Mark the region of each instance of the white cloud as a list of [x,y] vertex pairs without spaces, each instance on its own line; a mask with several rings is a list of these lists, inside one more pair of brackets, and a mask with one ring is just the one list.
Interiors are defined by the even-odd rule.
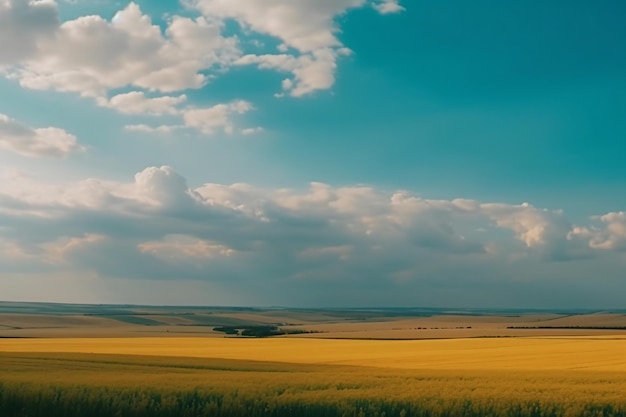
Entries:
[[[142,204],[147,204],[156,207],[172,209],[190,205],[194,200],[196,194],[187,187],[186,179],[170,167],[166,166],[154,167],[147,168],[135,175],[134,183],[118,189],[121,197]],[[115,191],[115,185],[111,185],[113,193]]]
[[586,228],[579,231],[580,234],[590,238],[590,246],[595,249],[614,250],[626,250],[626,212],[612,212],[595,218],[601,221],[605,228],[594,228],[590,229]]
[[[92,212],[113,213],[121,219],[130,216],[130,222],[138,216],[158,217],[170,212],[167,216],[189,215],[189,230],[208,234],[200,239],[232,247],[221,240],[231,228],[231,221],[239,221],[253,227],[244,240],[248,242],[262,237],[270,226],[277,229],[267,236],[295,231],[282,228],[309,223],[314,228],[300,231],[313,234],[327,243],[335,239],[344,240],[328,247],[341,247],[370,240],[378,245],[383,242],[453,253],[466,252],[484,253],[484,246],[495,238],[488,233],[493,227],[514,232],[514,237],[529,248],[548,247],[566,243],[577,229],[565,218],[562,212],[539,209],[527,204],[513,205],[498,203],[479,203],[472,200],[429,200],[404,192],[387,193],[365,186],[335,188],[325,184],[313,183],[307,192],[299,193],[284,189],[274,191],[258,189],[246,184],[221,185],[209,183],[192,190],[188,187],[185,178],[169,167],[152,167],[139,172],[132,183],[118,183],[92,179],[71,185],[53,187],[22,180],[5,181],[14,185],[0,187],[0,195],[35,210],[44,207],[48,208],[50,215],[64,216],[64,211],[85,210]],[[611,213],[601,218],[607,223],[606,234],[616,239],[624,236],[624,213]],[[204,223],[213,216],[222,217],[223,224]],[[210,236],[209,230],[219,231],[222,227],[225,234],[221,236]],[[163,229],[162,236],[194,233],[177,233]],[[328,236],[320,236],[320,225],[327,229]],[[82,234],[99,235],[99,231],[85,230]],[[233,229],[233,236],[241,232]]]
[[[351,53],[337,38],[340,28],[335,19],[349,10],[372,4],[366,0],[338,0],[321,2],[316,0],[270,0],[262,2],[255,0],[230,1],[220,0],[188,0],[184,2],[188,7],[199,10],[205,16],[194,19],[178,16],[171,17],[163,32],[133,1],[109,21],[97,15],[85,16],[59,23],[55,1],[2,0],[0,7],[0,38],[12,41],[0,44],[0,64],[8,64],[3,74],[19,81],[22,86],[34,89],[73,92],[86,96],[99,98],[101,103],[116,106],[105,99],[110,90],[128,87],[164,93],[201,88],[212,78],[232,65],[253,65],[292,74],[282,84],[284,92],[296,97],[331,88],[335,81],[337,62],[341,56]],[[237,37],[225,35],[225,22],[228,18],[237,21],[246,32],[272,36],[280,40],[279,55],[243,55]],[[384,0],[373,5],[382,15],[403,10],[396,0]]]
[[325,90],[331,88],[335,82],[335,72],[337,65],[338,56],[350,53],[346,48],[336,50],[325,48],[314,51],[309,54],[304,54],[297,57],[285,54],[275,55],[246,55],[236,61],[235,65],[249,65],[254,64],[263,69],[272,69],[284,72],[289,72],[293,74],[293,79],[289,78],[282,81],[282,89],[294,97],[300,97],[318,90]]
[[381,14],[390,14],[397,13],[407,10],[399,4],[399,0],[382,0],[374,4],[374,8]]
[[[262,127],[244,128],[237,129],[235,121],[235,116],[245,114],[253,109],[252,104],[244,100],[236,100],[229,103],[223,103],[208,107],[187,107],[180,109],[173,109],[181,119],[181,124],[175,125],[167,125],[151,126],[144,124],[125,125],[125,129],[129,131],[159,134],[169,134],[177,130],[187,129],[191,129],[206,135],[212,135],[222,132],[230,135],[238,132],[243,135],[251,135],[262,131]],[[144,110],[143,113],[147,113],[146,106],[150,106],[155,110],[164,110],[171,105],[173,100],[165,100],[154,103],[142,101],[138,102],[134,108]]]
[[482,207],[495,222],[500,227],[509,229],[515,232],[516,237],[528,247],[532,247],[546,244],[553,236],[564,236],[564,231],[569,231],[572,227],[561,223],[562,213],[550,211],[545,209],[538,209],[527,203],[518,206],[514,206],[505,204],[484,204]]
[[[283,81],[282,88],[292,96],[299,97],[316,91],[330,89],[335,81],[335,73],[338,58],[351,52],[336,37],[340,30],[336,22],[336,18],[351,9],[362,7],[367,4],[366,0],[339,0],[329,1],[307,0],[294,1],[290,0],[270,0],[262,2],[254,0],[231,1],[223,0],[187,0],[186,4],[201,11],[206,16],[235,20],[243,27],[258,33],[275,37],[282,42],[279,48],[281,54],[273,55],[261,55],[249,54],[237,61],[238,65],[257,65],[263,69],[272,69],[293,74],[293,78]],[[383,14],[402,10],[395,0],[391,0],[376,5],[376,9]],[[289,47],[296,50],[298,54],[286,54]]]
[[3,64],[15,64],[34,55],[37,51],[37,45],[40,40],[53,36],[59,24],[58,11],[54,1],[0,0],[0,71]]
[[153,91],[169,92],[202,87],[209,80],[201,71],[215,67],[226,66],[240,56],[237,37],[222,37],[222,23],[204,18],[193,19],[177,16],[170,20],[164,34],[135,3],[130,3],[126,8],[118,12],[110,22],[99,16],[85,16],[65,22],[57,29],[55,36],[40,39],[36,55],[11,72],[11,76],[19,80],[22,85],[29,88],[76,92],[84,96],[104,97],[109,89],[131,86]]
[[261,2],[254,0],[241,0],[237,1],[221,0],[186,0],[186,4],[201,11],[205,16],[234,19],[247,28],[256,32],[273,36],[281,40],[286,44],[302,52],[312,52],[320,49],[338,47],[342,46],[336,35],[339,30],[334,20],[336,16],[345,13],[348,9],[361,7],[365,4],[365,0],[336,0],[330,1],[308,0],[268,0]]
[[38,128],[32,128],[19,123],[5,115],[0,114],[0,149],[4,149],[28,157],[66,157],[71,154],[84,151],[86,149],[77,143],[77,138],[62,129],[54,127]]
[[528,248],[535,249],[548,259],[563,260],[590,256],[588,241],[583,240],[581,235],[576,233],[578,226],[573,225],[565,216],[561,210],[550,210],[537,208],[527,203],[519,205],[493,204],[482,204],[481,208],[486,214],[498,227],[512,230],[515,234],[516,238]]
[[128,131],[137,132],[156,134],[169,134],[179,129],[185,128],[185,126],[179,125],[160,125],[155,127],[149,126],[145,124],[134,124],[132,125],[127,125],[123,128]]
[[[284,288],[297,281],[294,292],[321,280],[343,290],[344,297],[353,287],[385,288],[397,285],[437,288],[438,281],[450,288],[460,285],[467,279],[491,285],[513,275],[518,279],[550,280],[554,271],[564,271],[563,280],[575,272],[577,279],[593,270],[592,266],[615,258],[612,253],[623,248],[626,219],[624,213],[612,213],[599,217],[600,225],[573,225],[562,212],[537,208],[527,204],[484,203],[464,199],[443,200],[427,199],[405,191],[387,191],[367,186],[338,187],[314,182],[307,191],[262,189],[246,184],[205,184],[196,188],[189,187],[185,178],[169,167],[151,167],[140,172],[129,182],[90,179],[74,183],[49,184],[8,173],[0,182],[0,250],[21,257],[17,264],[0,263],[0,268],[19,268],[24,265],[58,268],[73,274],[78,271],[108,278],[193,279],[227,283],[232,289],[258,281],[262,287]],[[602,253],[601,260],[584,259]]]
[[239,100],[226,104],[220,104],[205,108],[190,108],[184,110],[183,115],[185,126],[195,129],[205,134],[210,135],[219,131],[223,131],[228,134],[234,133],[235,129],[234,123],[232,119],[232,115],[244,114],[253,109],[253,106],[248,102],[243,100]]
[[187,100],[186,95],[172,96],[163,96],[152,98],[147,98],[144,92],[136,91],[116,95],[107,100],[103,98],[97,101],[102,106],[112,108],[121,113],[133,115],[140,114],[145,114],[158,116],[163,115],[174,115],[180,113],[178,106]]

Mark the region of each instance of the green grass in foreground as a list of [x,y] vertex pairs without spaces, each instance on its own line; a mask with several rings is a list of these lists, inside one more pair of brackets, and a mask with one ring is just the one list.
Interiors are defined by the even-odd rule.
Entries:
[[479,416],[626,416],[626,376],[622,373],[569,372],[533,372],[409,371],[361,367],[300,365],[244,361],[183,358],[137,357],[116,355],[20,354],[0,354],[0,417],[104,417],[163,416],[286,417],[309,416],[342,417]]

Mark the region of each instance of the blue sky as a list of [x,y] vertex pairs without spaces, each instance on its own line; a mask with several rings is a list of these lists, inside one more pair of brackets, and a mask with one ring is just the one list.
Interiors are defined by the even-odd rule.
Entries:
[[566,306],[617,307],[623,302],[615,295],[626,288],[621,272],[626,264],[626,144],[626,29],[622,20],[626,7],[622,2],[558,1],[499,2],[338,0],[333,2],[278,0],[127,2],[90,1],[29,3],[23,0],[0,1],[0,261],[0,298],[28,300],[186,304],[385,305],[562,307]]

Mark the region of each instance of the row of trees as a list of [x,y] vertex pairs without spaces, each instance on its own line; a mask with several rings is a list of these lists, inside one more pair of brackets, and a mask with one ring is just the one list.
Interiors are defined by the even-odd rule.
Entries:
[[247,327],[228,326],[214,327],[213,330],[219,332],[225,333],[227,335],[234,335],[248,337],[266,337],[279,336],[289,334],[297,334],[308,333],[304,330],[286,330],[273,326],[266,326],[261,325],[257,326],[245,326]]

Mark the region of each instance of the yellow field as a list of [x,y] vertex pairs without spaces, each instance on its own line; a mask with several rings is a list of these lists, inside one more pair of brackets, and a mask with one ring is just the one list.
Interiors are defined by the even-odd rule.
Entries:
[[300,339],[286,338],[254,339],[234,338],[0,339],[0,413],[3,417],[36,416],[97,416],[101,417],[130,416],[178,417],[183,416],[268,417],[430,417],[434,416],[497,417],[626,417],[626,337],[587,338],[511,338],[403,341]]
[[[5,417],[135,417],[194,417],[198,416],[259,417],[626,417],[626,314],[559,315],[555,314],[398,316],[396,311],[388,312],[227,311],[195,311],[156,309],[104,309],[82,312],[58,310],[57,315],[16,313],[0,315],[0,416]],[[261,323],[309,333],[262,339],[224,336],[212,326],[253,325]]]
[[248,360],[304,364],[349,365],[385,368],[446,370],[477,370],[490,371],[507,370],[530,371],[599,371],[626,372],[626,337],[569,337],[565,338],[508,338],[405,341],[298,339],[284,338],[262,339],[219,338],[158,338],[0,339],[0,352],[85,353],[138,355]]

